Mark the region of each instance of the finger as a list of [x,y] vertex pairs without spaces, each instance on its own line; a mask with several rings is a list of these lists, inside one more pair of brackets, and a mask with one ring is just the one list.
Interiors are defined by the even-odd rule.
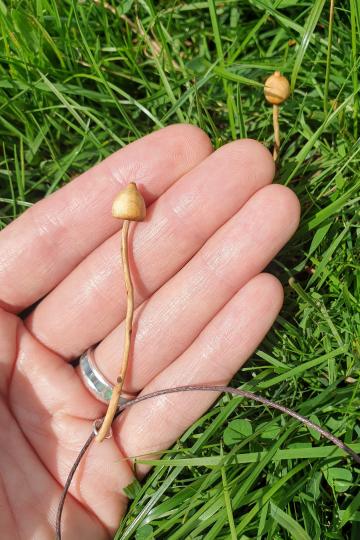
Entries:
[[[218,228],[236,213],[252,194],[272,180],[274,168],[271,156],[265,148],[255,141],[245,140],[226,145],[210,156],[169,189],[149,210],[146,222],[136,225],[131,238],[132,270],[136,294],[135,301],[137,305],[147,298],[180,269]],[[53,291],[39,304],[26,323],[36,337],[46,345],[67,358],[77,356],[89,346],[101,340],[123,319],[126,303],[119,252],[119,235],[116,234],[97,249],[84,261]]]
[[[18,335],[18,356],[14,370],[9,393],[9,400],[12,412],[23,433],[50,474],[60,485],[64,485],[68,474],[84,443],[92,431],[92,420],[101,416],[104,407],[90,396],[75,373],[73,368],[60,357],[39,344],[21,324]],[[92,445],[84,457],[72,483],[70,491],[74,498],[88,511],[97,517],[110,532],[114,533],[126,508],[127,501],[122,488],[133,481],[133,472],[120,453],[115,441],[107,441],[100,445]],[[57,503],[60,496],[58,492]]]
[[[1,472],[0,495],[0,514],[1,538],[5,540],[26,539],[49,539],[54,537],[56,509],[61,495],[61,489],[59,485],[40,460],[3,402],[0,401],[0,460]],[[63,521],[63,537],[70,540],[78,537],[73,531],[82,531],[83,538],[103,540],[109,536],[96,518],[89,513],[70,496],[64,508]]]
[[212,152],[208,137],[198,128],[188,125],[173,125],[151,134],[125,147],[80,176],[60,190],[36,204],[0,233],[0,306],[12,311],[19,311],[30,305],[42,297],[58,283],[91,251],[120,227],[120,223],[111,217],[111,204],[116,193],[130,181],[137,180],[148,204],[150,204],[180,177]]
[[[241,367],[263,338],[273,323],[281,307],[283,299],[282,287],[275,277],[268,274],[260,274],[247,283],[226,305],[206,327],[188,349],[174,362],[143,389],[142,395],[161,389],[191,384],[226,384]],[[115,423],[115,437],[124,456],[138,456],[160,451],[169,447],[210,405],[218,396],[211,392],[187,392],[177,394],[165,395],[136,405],[125,411]],[[149,467],[142,465],[137,470],[141,476]]]
[[[197,254],[169,281],[136,311],[134,319],[133,344],[130,363],[125,384],[125,391],[136,394],[159,373],[189,347],[201,330],[245,283],[262,271],[295,232],[299,221],[299,202],[291,190],[279,185],[271,185],[259,190],[244,206],[238,213],[214,234]],[[114,384],[119,372],[123,345],[124,324],[123,322],[104,339],[95,350],[95,361],[100,371]]]

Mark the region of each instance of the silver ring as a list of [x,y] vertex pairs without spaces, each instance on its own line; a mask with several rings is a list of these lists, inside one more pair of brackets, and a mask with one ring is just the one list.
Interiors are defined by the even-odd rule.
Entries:
[[[80,377],[86,387],[93,396],[98,400],[104,403],[109,403],[112,394],[113,386],[100,371],[96,365],[94,357],[94,350],[91,346],[87,351],[82,354],[79,360],[79,371]],[[120,399],[119,406],[130,401],[137,396],[125,393]]]

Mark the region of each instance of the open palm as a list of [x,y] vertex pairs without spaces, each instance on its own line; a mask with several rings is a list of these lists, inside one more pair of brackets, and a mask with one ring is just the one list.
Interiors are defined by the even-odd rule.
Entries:
[[[106,407],[88,393],[71,362],[94,343],[96,364],[108,379],[115,382],[121,358],[126,297],[123,285],[119,251],[121,223],[111,217],[112,198],[129,182],[135,180],[148,205],[147,220],[131,229],[131,263],[135,292],[134,344],[125,385],[126,392],[143,393],[175,385],[227,382],[246,360],[270,328],[282,304],[282,287],[274,277],[261,272],[294,232],[299,220],[299,204],[290,189],[270,184],[275,170],[270,154],[258,142],[247,140],[232,142],[213,153],[207,135],[193,126],[175,125],[159,131],[129,145],[27,211],[0,234],[0,509],[0,527],[2,539],[53,539],[56,508],[68,471],[92,428],[93,419],[103,416]],[[122,489],[135,478],[130,457],[166,449],[214,401],[216,394],[188,393],[163,396],[137,405],[124,412],[114,423],[114,437],[90,448],[76,475],[64,510],[63,538],[107,539],[114,532],[127,506]],[[36,303],[24,320],[15,315]],[[146,473],[145,466],[135,469],[138,477]]]

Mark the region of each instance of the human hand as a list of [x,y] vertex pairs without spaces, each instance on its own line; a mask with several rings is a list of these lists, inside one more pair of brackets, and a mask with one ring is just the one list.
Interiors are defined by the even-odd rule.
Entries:
[[[121,358],[126,299],[119,256],[119,222],[111,217],[112,198],[129,182],[136,181],[148,204],[147,219],[131,231],[131,262],[135,293],[134,344],[124,389],[135,394],[186,384],[225,384],[244,363],[271,326],[282,304],[282,287],[274,277],[261,272],[297,229],[300,205],[291,191],[281,185],[269,185],[275,172],[271,156],[258,142],[247,140],[233,142],[212,153],[208,137],[196,127],[178,125],[161,130],[126,147],[24,213],[0,234],[0,389],[1,393],[0,466],[0,527],[3,539],[53,538],[56,509],[69,469],[92,429],[93,419],[102,417],[107,407],[90,395],[70,362],[93,344],[99,343],[95,351],[96,364],[108,379],[115,382]],[[209,407],[217,395],[210,393],[170,394],[133,406],[114,421],[113,438],[91,446],[76,474],[63,514],[63,538],[108,538],[115,531],[126,508],[126,497],[121,490],[135,478],[129,457],[166,449]],[[24,321],[16,315],[38,301]],[[135,469],[140,478],[148,471],[144,465]]]

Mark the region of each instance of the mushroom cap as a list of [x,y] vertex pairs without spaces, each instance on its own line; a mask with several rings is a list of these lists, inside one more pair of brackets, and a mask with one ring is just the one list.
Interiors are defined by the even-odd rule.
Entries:
[[275,71],[274,74],[267,78],[264,85],[264,93],[266,100],[270,103],[274,105],[279,105],[289,97],[290,93],[290,86],[289,82],[286,77],[282,75],[279,71]]
[[138,190],[135,182],[132,182],[115,197],[112,207],[112,213],[113,217],[125,220],[134,221],[144,221],[146,214],[146,209],[144,200],[141,194]]

